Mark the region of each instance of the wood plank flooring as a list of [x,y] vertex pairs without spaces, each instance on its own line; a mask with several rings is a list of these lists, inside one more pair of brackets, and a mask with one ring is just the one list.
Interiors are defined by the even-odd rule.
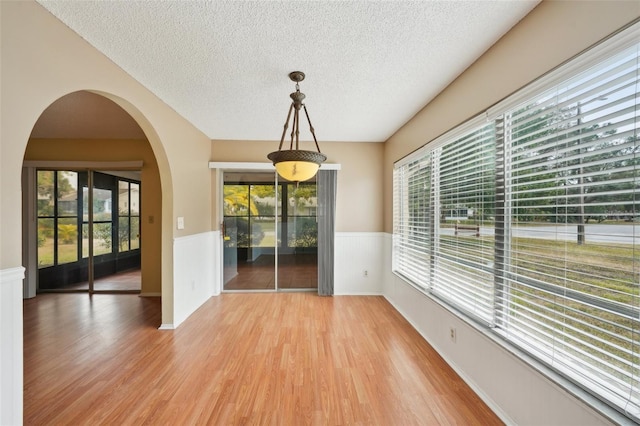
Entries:
[[160,331],[160,299],[129,295],[43,294],[24,303],[25,404],[24,425],[72,424],[77,425],[115,424],[190,425],[208,424],[331,425],[363,424],[380,425],[493,425],[502,423],[383,297],[325,297],[304,293],[225,293],[208,301],[175,331]]

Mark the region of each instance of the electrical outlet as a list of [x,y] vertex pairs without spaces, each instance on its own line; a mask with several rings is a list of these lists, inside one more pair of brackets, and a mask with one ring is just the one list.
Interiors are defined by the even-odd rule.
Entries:
[[363,276],[366,277],[368,277],[368,270],[364,270],[363,272]]
[[449,332],[450,340],[455,343],[456,341],[456,328],[451,326]]

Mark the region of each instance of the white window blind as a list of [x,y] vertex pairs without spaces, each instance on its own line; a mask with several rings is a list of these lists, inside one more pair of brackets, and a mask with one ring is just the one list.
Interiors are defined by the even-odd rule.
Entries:
[[490,123],[436,149],[432,152],[434,179],[437,183],[431,193],[434,210],[434,223],[433,266],[431,288],[434,293],[486,321],[491,322],[493,318],[494,215],[495,193],[495,141],[494,124]]
[[541,361],[635,421],[640,423],[640,49],[638,24],[619,35],[619,41],[608,40],[586,57],[578,58],[579,65],[571,63],[490,109],[491,122],[480,125],[476,118],[460,126],[398,163],[394,170],[394,226],[393,271],[431,293],[489,324],[490,330]]
[[431,155],[427,153],[417,159],[394,170],[394,212],[393,269],[412,282],[422,287],[427,287],[430,267],[431,225],[430,217]]
[[501,272],[505,279],[497,294],[500,310],[498,328],[508,338],[615,405],[635,419],[640,419],[640,193],[639,83],[638,44],[620,54],[534,98],[504,115],[510,145],[506,147],[510,167],[506,190],[510,196],[507,250]]
[[439,141],[435,148],[425,151],[412,161],[399,166],[394,171],[394,270],[414,283],[455,304],[462,309],[488,322],[493,319],[493,284],[495,168],[495,143],[494,124],[490,123],[474,129],[455,139]]

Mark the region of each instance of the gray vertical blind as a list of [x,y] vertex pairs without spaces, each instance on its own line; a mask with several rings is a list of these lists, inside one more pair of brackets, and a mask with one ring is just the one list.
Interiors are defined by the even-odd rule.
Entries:
[[337,181],[337,170],[319,170],[317,176],[318,216],[318,294],[324,296],[330,296],[334,294],[334,267],[335,223],[335,208]]

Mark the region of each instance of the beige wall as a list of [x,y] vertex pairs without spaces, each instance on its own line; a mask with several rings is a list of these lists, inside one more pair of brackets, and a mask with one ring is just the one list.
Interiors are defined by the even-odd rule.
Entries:
[[544,1],[528,15],[448,87],[385,143],[384,166],[384,228],[386,232],[392,232],[392,177],[393,163],[413,151],[468,119],[484,111],[489,107],[632,21],[640,16],[640,1],[613,1]]
[[[141,225],[142,245],[141,249],[142,293],[161,293],[161,287],[161,232],[162,194],[157,164],[149,143],[145,140],[88,140],[30,139],[25,154],[24,160],[35,161],[129,161],[143,160],[143,165],[141,171],[142,189],[141,194]],[[150,216],[154,218],[153,223],[149,220]]]
[[[342,166],[338,173],[336,211],[336,232],[382,232],[382,226],[382,169],[383,143],[368,143],[320,142],[321,151],[328,157],[326,163],[337,163]],[[279,141],[231,141],[213,140],[212,145],[212,161],[221,162],[269,162],[266,157],[268,153],[277,150]],[[301,149],[316,150],[311,142],[309,146],[301,144]],[[215,189],[216,173],[213,173],[213,184]],[[216,223],[220,222],[221,218],[216,218]]]
[[[33,1],[10,2],[0,0],[0,38],[1,42],[0,79],[1,92],[0,113],[0,269],[13,268],[21,265],[21,211],[16,206],[21,206],[21,168],[26,146],[34,124],[45,108],[62,96],[80,90],[88,90],[105,96],[117,103],[137,121],[149,141],[157,161],[162,191],[162,295],[163,323],[173,323],[173,238],[211,231],[210,173],[207,164],[211,151],[211,142],[207,137],[108,59]],[[185,229],[178,231],[174,225],[178,216],[185,217]]]

